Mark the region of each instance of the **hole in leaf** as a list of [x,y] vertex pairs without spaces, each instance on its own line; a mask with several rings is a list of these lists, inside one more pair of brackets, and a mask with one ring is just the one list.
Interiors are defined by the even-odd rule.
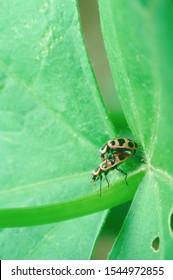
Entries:
[[160,238],[158,237],[157,237],[153,240],[152,244],[152,248],[156,251],[160,250],[159,249],[160,242]]
[[172,233],[173,231],[173,211],[170,216],[170,226]]

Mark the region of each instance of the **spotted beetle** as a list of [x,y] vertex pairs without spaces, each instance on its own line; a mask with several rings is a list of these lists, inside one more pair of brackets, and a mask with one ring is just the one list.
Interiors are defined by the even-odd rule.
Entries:
[[100,149],[99,151],[101,159],[104,160],[105,158],[105,154],[107,153],[109,158],[109,155],[118,152],[125,153],[129,153],[133,155],[134,155],[136,151],[138,148],[138,146],[134,141],[127,138],[115,138],[117,139],[110,140],[105,143]]
[[115,169],[122,173],[124,176],[125,174],[125,181],[127,185],[127,179],[126,181],[127,176],[127,172],[126,174],[122,169],[121,170],[118,166],[123,162],[128,159],[131,155],[130,153],[126,153],[118,152],[111,155],[100,164],[92,173],[92,181],[95,185],[96,180],[100,180],[100,197],[101,195],[101,184],[103,176],[102,175],[103,173],[107,182],[109,188],[109,182],[106,175],[108,174],[110,170],[114,170]]

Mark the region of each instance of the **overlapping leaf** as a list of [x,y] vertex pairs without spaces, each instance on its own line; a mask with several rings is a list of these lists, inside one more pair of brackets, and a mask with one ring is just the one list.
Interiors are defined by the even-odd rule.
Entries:
[[173,96],[172,94],[173,82],[171,74],[173,69],[173,55],[172,51],[173,45],[172,33],[173,19],[172,14],[173,6],[171,1],[115,1],[111,0],[107,1],[99,0],[100,15],[104,40],[117,91],[123,107],[125,115],[134,135],[141,141],[144,151],[145,158],[148,171],[146,176],[139,188],[132,205],[131,209],[116,243],[111,253],[110,258],[123,259],[173,259],[173,237],[171,225],[171,218],[173,206],[173,167],[171,155],[173,134],[172,119],[172,112]]

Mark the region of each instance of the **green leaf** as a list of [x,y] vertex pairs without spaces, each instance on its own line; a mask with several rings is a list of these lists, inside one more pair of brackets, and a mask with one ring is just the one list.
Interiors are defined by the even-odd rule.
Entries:
[[173,3],[169,1],[127,1],[99,0],[99,5],[101,22],[104,41],[115,84],[123,109],[132,132],[141,143],[144,151],[144,155],[147,167],[147,173],[136,194],[127,218],[120,234],[110,255],[110,259],[173,259],[173,253],[171,249],[173,245],[173,231],[171,223],[173,208],[173,167],[171,155],[173,131],[172,122],[172,111],[173,97],[172,93],[173,83],[172,75],[173,69],[173,33],[172,29],[173,23]]
[[106,217],[106,210],[103,214],[98,213],[91,215],[76,219],[66,222],[48,225],[34,227],[15,229],[11,230],[7,229],[3,229],[0,233],[0,248],[1,246],[0,257],[2,259],[47,259],[55,259],[65,260],[69,259],[73,260],[78,259],[90,259],[94,245],[103,223]]
[[[42,223],[51,223],[55,203],[60,203],[81,197],[90,193],[94,194],[93,187],[90,183],[91,172],[99,163],[98,149],[102,143],[114,133],[111,125],[105,112],[89,62],[81,35],[77,8],[75,0],[61,1],[32,1],[22,2],[18,0],[8,1],[1,2],[0,21],[1,42],[0,47],[0,145],[0,185],[1,227],[7,222],[9,227],[10,219],[6,220],[4,213],[11,211],[11,220],[14,226],[18,226],[20,219],[29,226],[35,218],[38,225],[43,218]],[[0,234],[1,249],[1,259],[20,259],[28,257],[37,258],[90,258],[94,243],[101,228],[106,212],[101,212],[91,217],[86,217],[74,222],[73,231],[69,236],[73,221],[43,227],[2,230]],[[52,205],[47,221],[43,215],[43,211],[31,213],[30,217],[25,217],[25,209],[35,209]],[[53,246],[55,252],[44,249],[42,255],[35,250],[44,239],[44,248]],[[80,238],[83,244],[87,241],[85,245],[85,253],[81,251]],[[87,239],[88,228],[92,235]],[[62,254],[62,244],[66,253]],[[21,210],[15,215],[17,207]],[[76,243],[75,253],[72,252]],[[64,241],[61,245],[62,237]]]
[[[65,5],[60,1],[55,1],[45,4],[41,1],[29,1],[26,6],[19,1],[6,1],[1,6],[1,49],[0,53],[2,82],[0,99],[1,119],[1,192],[1,207],[25,206],[46,204],[80,196],[91,191],[90,180],[90,172],[97,164],[98,148],[113,131],[107,119],[86,54],[81,36],[77,10],[75,1],[68,0]],[[8,191],[13,200],[6,196]],[[6,19],[8,13],[8,21]]]
[[[104,210],[132,199],[139,183],[144,174],[145,166],[131,160],[131,164],[123,164],[123,168],[128,172],[128,186],[126,186],[122,174],[110,173],[111,186],[108,191],[104,180],[101,198],[99,195],[99,188],[95,193],[90,183],[91,173],[100,163],[98,151],[100,146],[109,139],[117,137],[102,102],[98,88],[90,66],[81,34],[76,0],[42,2],[41,0],[24,3],[18,0],[8,1],[1,3],[0,18],[1,43],[0,48],[0,155],[0,222],[1,230],[0,235],[1,259],[89,259],[91,255],[97,239],[108,212]],[[52,224],[64,220],[80,217],[75,220]],[[81,217],[98,211],[102,211],[91,216]],[[12,229],[5,229],[5,227],[21,227]]]

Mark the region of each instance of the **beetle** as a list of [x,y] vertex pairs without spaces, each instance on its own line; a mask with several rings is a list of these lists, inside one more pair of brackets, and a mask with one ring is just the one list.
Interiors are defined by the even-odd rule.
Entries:
[[124,176],[125,174],[125,181],[128,186],[128,184],[126,179],[128,174],[118,167],[121,163],[128,159],[132,154],[130,153],[126,153],[118,152],[111,155],[100,164],[92,173],[92,179],[91,179],[94,184],[98,180],[100,180],[100,197],[101,195],[101,184],[103,177],[103,173],[104,175],[106,180],[109,188],[109,182],[107,178],[107,175],[110,171],[115,169],[122,173]]
[[107,141],[104,145],[103,144],[99,151],[101,159],[104,160],[105,158],[105,154],[108,154],[108,158],[109,156],[109,155],[114,153],[117,152],[125,153],[129,153],[133,155],[134,155],[138,147],[137,143],[132,140],[131,140],[127,138],[117,138],[115,139]]

